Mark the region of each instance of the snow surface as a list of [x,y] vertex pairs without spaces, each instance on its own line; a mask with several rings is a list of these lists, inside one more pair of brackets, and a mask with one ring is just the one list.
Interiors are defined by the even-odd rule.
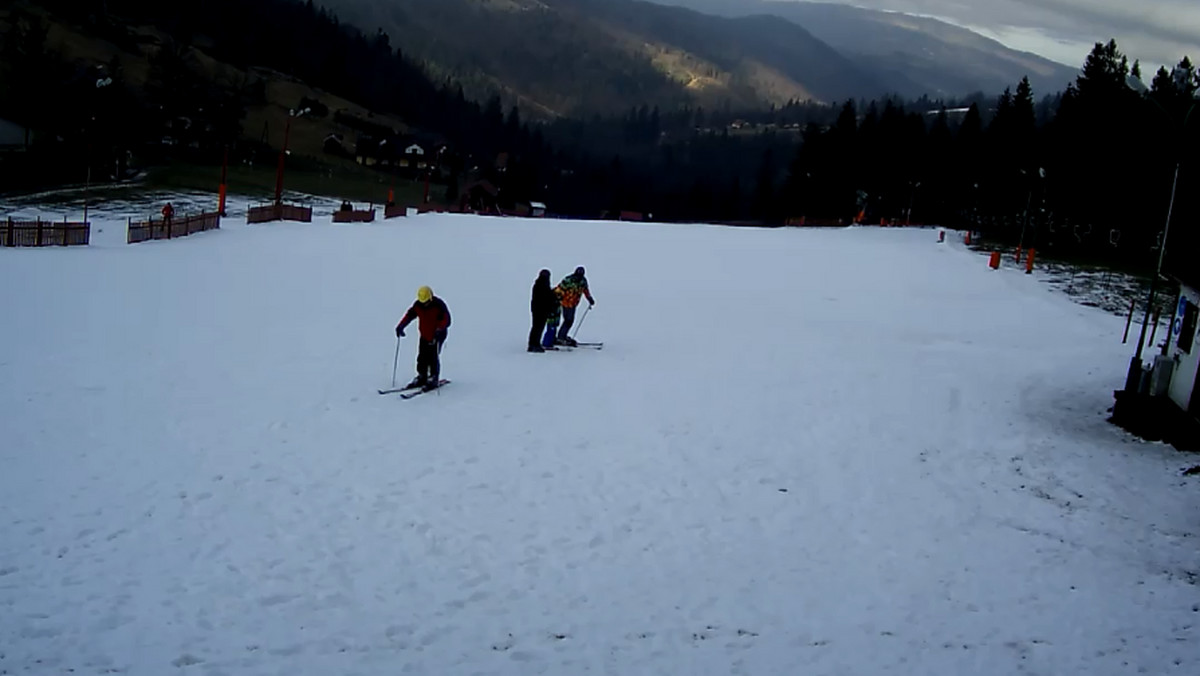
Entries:
[[[224,223],[221,230],[129,247],[115,219],[86,248],[0,250],[4,310],[0,346],[0,674],[650,674],[1200,674],[1200,490],[1178,472],[1192,461],[1164,446],[1136,442],[1104,420],[1131,353],[1120,341],[1124,320],[1074,303],[1020,271],[987,269],[985,259],[933,231],[888,229],[784,230],[424,216],[364,225],[331,225],[326,211],[313,225]],[[448,388],[407,401],[374,393],[390,383],[396,320],[426,282],[448,303],[455,319],[443,355]],[[527,355],[529,289],[541,266],[558,278],[585,264],[597,302],[578,338],[606,341],[605,350]],[[398,378],[411,378],[416,344],[403,342]]]

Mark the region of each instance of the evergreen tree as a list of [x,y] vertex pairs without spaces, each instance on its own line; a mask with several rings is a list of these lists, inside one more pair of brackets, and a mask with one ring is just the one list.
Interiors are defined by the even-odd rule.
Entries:
[[959,128],[957,137],[960,145],[970,148],[977,145],[982,135],[983,126],[982,119],[978,106],[973,103],[969,108]]
[[519,110],[516,106],[511,107],[505,122],[504,131],[504,138],[506,146],[511,150],[516,150],[522,132],[522,128]]
[[1081,98],[1086,101],[1099,100],[1113,98],[1117,93],[1128,89],[1128,81],[1129,69],[1127,57],[1119,50],[1115,39],[1106,44],[1096,43],[1092,51],[1088,56],[1083,66],[1081,74],[1077,78],[1077,87]]
[[775,173],[772,148],[768,147],[763,154],[757,174],[754,198],[754,218],[769,221],[774,219],[775,203]]
[[1022,137],[1029,138],[1036,128],[1036,119],[1034,97],[1032,87],[1027,77],[1023,77],[1019,84],[1013,100],[1013,124],[1015,133]]

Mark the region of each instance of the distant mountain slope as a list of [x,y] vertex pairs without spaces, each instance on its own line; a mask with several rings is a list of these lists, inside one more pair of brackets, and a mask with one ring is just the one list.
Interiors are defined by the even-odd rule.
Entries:
[[380,28],[391,35],[393,43],[411,55],[426,61],[437,75],[458,79],[475,98],[496,90],[506,92],[528,111],[554,115],[570,115],[623,111],[638,105],[762,106],[794,99],[827,101],[880,95],[893,87],[795,24],[765,17],[726,18],[634,0],[324,0],[341,18],[372,32]]
[[[648,60],[614,45],[611,37],[588,23],[537,0],[323,0],[339,17],[372,33],[378,28],[390,34],[393,44],[411,56],[425,61],[436,76],[453,78],[461,83],[471,98],[483,98],[493,91],[504,91],[528,111],[557,116],[582,111],[610,111],[628,107],[630,101],[669,105],[688,101],[687,91],[664,77]],[[619,100],[627,105],[614,105]]]
[[793,98],[833,101],[850,97],[881,94],[889,88],[887,84],[858,66],[800,26],[767,16],[751,16],[725,19],[702,13],[678,10],[635,0],[546,0],[563,7],[571,7],[608,27],[635,34],[652,46],[676,49],[717,66],[734,86],[746,87],[760,98],[778,102]]
[[1049,93],[1062,90],[1077,74],[1078,70],[1032,54],[1011,49],[996,41],[963,28],[934,19],[837,4],[783,0],[652,0],[661,4],[685,7],[721,16],[738,17],[768,14],[783,18],[802,26],[819,39],[829,44],[860,66],[893,85],[896,91],[911,96],[923,94],[957,96],[981,90],[990,93],[998,92],[1028,76],[1036,91]]

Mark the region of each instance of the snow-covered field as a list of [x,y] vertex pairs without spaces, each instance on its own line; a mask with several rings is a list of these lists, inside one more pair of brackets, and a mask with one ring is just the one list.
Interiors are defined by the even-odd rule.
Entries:
[[[1138,443],[1104,421],[1113,389],[1121,386],[1131,348],[1120,343],[1124,319],[1079,305],[1016,270],[990,271],[984,259],[930,230],[761,230],[692,226],[504,220],[433,215],[365,225],[238,224],[181,240],[125,246],[121,224],[111,221],[90,248],[0,250],[3,326],[0,336],[0,674],[640,674],[1196,674],[1200,668],[1200,490],[1178,471],[1192,462],[1165,446]],[[395,323],[422,283],[446,300],[455,318],[443,356],[448,388],[407,401],[374,392],[391,381]],[[529,288],[543,265],[558,279],[585,264],[597,302],[578,338],[605,341],[605,350],[527,355]],[[411,378],[416,344],[402,344],[399,378]]]

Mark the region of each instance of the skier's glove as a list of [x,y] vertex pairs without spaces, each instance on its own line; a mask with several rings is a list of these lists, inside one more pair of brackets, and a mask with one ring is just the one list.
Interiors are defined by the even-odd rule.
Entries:
[[445,341],[447,337],[447,329],[438,329],[435,334],[436,342],[440,343]]
[[405,336],[404,330],[403,329],[401,325],[397,325],[396,330],[395,329],[397,338]]

